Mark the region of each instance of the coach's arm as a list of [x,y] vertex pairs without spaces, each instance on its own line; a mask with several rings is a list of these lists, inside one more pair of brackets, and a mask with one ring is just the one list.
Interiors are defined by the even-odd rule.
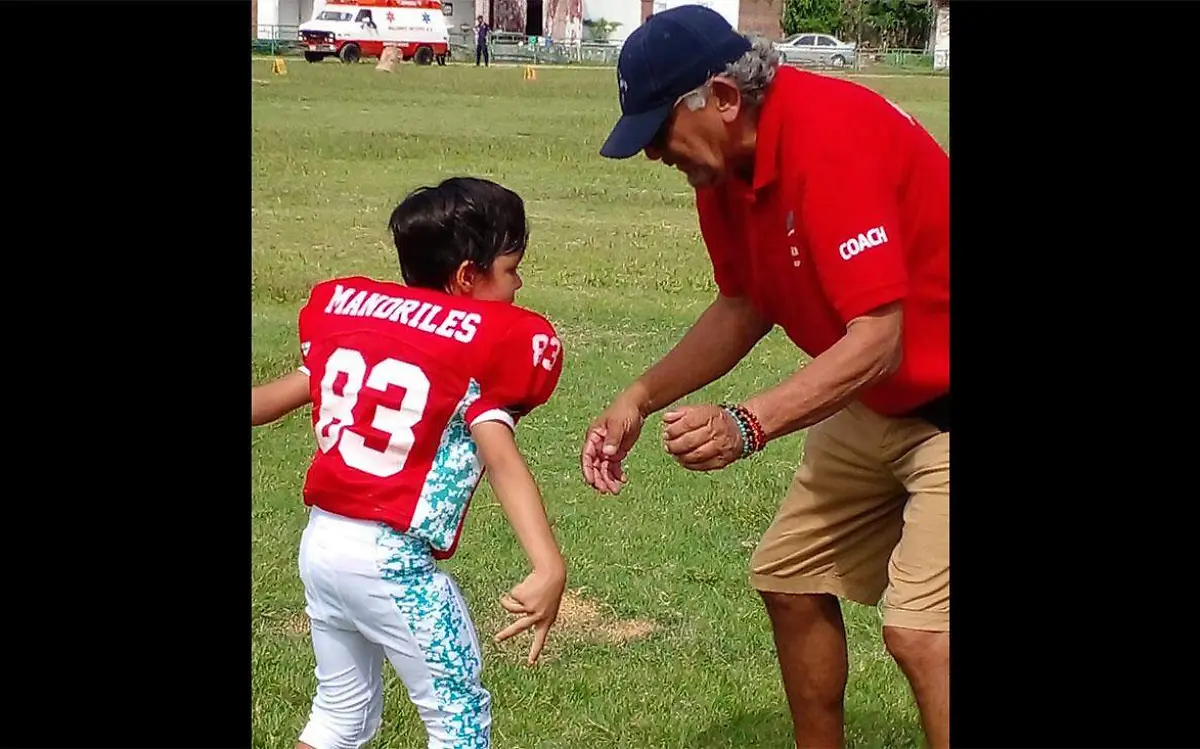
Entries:
[[637,403],[643,416],[648,416],[713,382],[731,371],[770,330],[770,324],[764,320],[747,297],[735,297],[718,294],[680,341],[659,361],[651,367],[622,394]]
[[[902,354],[902,313],[900,303],[891,303],[851,320],[843,337],[831,347],[779,384],[744,401],[744,407],[758,418],[767,442],[821,421],[845,407],[865,389],[893,373],[900,365]],[[691,470],[705,471],[723,468],[741,458],[743,446],[737,424],[721,407],[707,404],[678,407],[664,415],[664,443],[667,451],[683,466]]]
[[901,303],[895,301],[853,319],[848,325],[846,334],[835,344],[793,375],[776,386],[746,400],[743,405],[759,419],[769,441],[818,423],[844,408],[864,390],[895,372],[902,360],[903,317]]
[[643,423],[647,417],[725,375],[769,332],[771,325],[759,313],[747,297],[719,294],[679,342],[660,360],[620,394],[601,415],[590,424],[581,453],[581,466],[585,482],[603,493],[617,493],[627,479],[621,464],[640,435]]

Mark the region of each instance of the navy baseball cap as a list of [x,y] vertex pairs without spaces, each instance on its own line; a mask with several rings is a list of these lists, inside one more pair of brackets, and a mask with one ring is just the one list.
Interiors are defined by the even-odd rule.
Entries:
[[679,6],[653,15],[630,34],[623,46],[617,65],[618,91],[622,115],[599,151],[606,158],[624,159],[636,155],[649,143],[667,120],[678,98],[703,84],[714,75],[723,72],[727,64],[737,60],[752,47],[749,40],[738,32],[718,13],[707,7],[692,4]]

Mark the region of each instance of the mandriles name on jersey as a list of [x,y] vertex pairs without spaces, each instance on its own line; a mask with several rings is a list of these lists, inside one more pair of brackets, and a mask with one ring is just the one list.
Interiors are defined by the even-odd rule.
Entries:
[[478,324],[483,320],[478,313],[446,308],[436,303],[387,295],[382,293],[362,290],[336,283],[331,296],[323,310],[327,314],[351,317],[368,317],[385,320],[463,343],[470,343],[475,337]]
[[313,425],[318,447],[304,484],[305,503],[348,517],[379,522],[427,542],[437,558],[448,558],[456,550],[467,508],[483,471],[470,430],[483,421],[499,421],[515,429],[516,421],[550,399],[562,372],[562,346],[552,325],[539,314],[510,303],[476,300],[359,276],[327,280],[317,285],[298,316],[302,370],[309,374],[313,405]]

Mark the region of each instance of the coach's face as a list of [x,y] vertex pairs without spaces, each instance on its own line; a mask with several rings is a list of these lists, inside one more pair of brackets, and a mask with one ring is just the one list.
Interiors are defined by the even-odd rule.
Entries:
[[716,77],[708,84],[705,106],[693,111],[686,102],[686,97],[676,104],[664,126],[644,150],[647,158],[672,166],[684,173],[692,187],[698,188],[722,182],[727,176],[734,137],[734,128],[740,109],[740,93],[736,87],[722,77]]

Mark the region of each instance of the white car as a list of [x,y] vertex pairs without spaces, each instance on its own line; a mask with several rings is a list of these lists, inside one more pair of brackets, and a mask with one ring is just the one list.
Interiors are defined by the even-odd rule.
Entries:
[[781,62],[795,65],[841,67],[854,64],[856,55],[856,44],[852,42],[844,42],[831,35],[819,33],[802,33],[793,35],[773,45],[781,57]]

